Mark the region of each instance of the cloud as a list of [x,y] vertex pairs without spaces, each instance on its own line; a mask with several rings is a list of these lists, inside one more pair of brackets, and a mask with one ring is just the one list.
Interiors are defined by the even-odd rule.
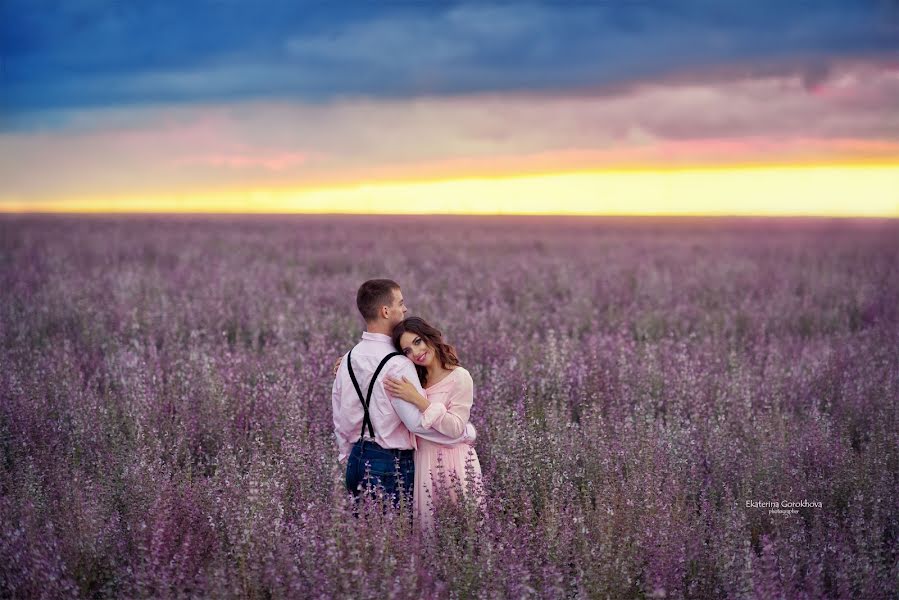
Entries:
[[362,24],[353,24],[335,33],[291,38],[284,44],[290,57],[299,61],[314,60],[329,63],[357,65],[363,68],[403,71],[407,69],[439,65],[467,59],[474,53],[475,49],[466,38],[449,35],[436,23],[427,19],[406,19],[396,21],[382,19]]
[[849,57],[887,56],[899,49],[898,16],[884,3],[826,0],[812,4],[757,0],[725,3],[702,0],[680,3],[408,3],[377,5],[373,3],[255,2],[130,3],[113,0],[48,5],[27,0],[6,0],[0,4],[0,83],[0,127],[8,130],[66,126],[65,111],[99,107],[262,101],[326,102],[347,97],[395,98],[517,91],[612,87],[679,73],[697,73],[731,65],[796,64],[810,90],[828,77],[828,63]]
[[72,112],[66,128],[0,133],[0,196],[33,199],[71,194],[113,195],[131,191],[222,189],[234,187],[311,186],[336,182],[600,168],[641,165],[672,166],[695,164],[853,160],[899,160],[899,69],[880,61],[829,62],[827,73],[810,92],[803,74],[795,71],[744,78],[735,75],[709,80],[648,81],[609,92],[497,92],[468,95],[381,99],[351,98],[326,103],[260,102],[151,106]]
[[261,153],[237,154],[220,154],[192,155],[177,159],[173,164],[180,165],[206,165],[216,167],[224,167],[232,169],[239,169],[259,167],[272,171],[280,171],[301,165],[308,160],[309,155],[305,153],[290,152],[272,153],[259,152]]

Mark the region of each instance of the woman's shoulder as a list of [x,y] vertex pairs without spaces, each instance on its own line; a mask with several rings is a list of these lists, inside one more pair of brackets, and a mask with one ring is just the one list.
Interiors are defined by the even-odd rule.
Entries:
[[452,374],[458,382],[463,382],[472,385],[473,381],[470,372],[462,366],[456,366],[453,370]]

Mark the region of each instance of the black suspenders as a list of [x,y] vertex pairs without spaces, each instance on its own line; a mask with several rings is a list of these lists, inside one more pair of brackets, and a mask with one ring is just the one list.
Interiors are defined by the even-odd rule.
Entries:
[[364,410],[364,417],[359,441],[363,441],[366,425],[368,428],[370,438],[374,438],[373,428],[369,412],[369,407],[373,389],[380,371],[390,359],[396,356],[403,356],[398,352],[393,352],[384,357],[373,374],[369,386],[367,396],[364,398],[360,387],[353,371],[351,360],[352,349],[348,354],[347,363],[349,374]]

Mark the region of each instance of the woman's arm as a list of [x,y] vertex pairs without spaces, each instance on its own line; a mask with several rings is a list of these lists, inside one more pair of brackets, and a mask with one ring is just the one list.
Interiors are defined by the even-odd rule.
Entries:
[[398,380],[391,377],[385,377],[384,382],[384,386],[387,392],[392,396],[398,398],[414,405],[420,412],[424,412],[431,404],[427,398],[421,393],[416,388],[412,382],[408,380],[406,376],[402,376],[402,380]]
[[451,437],[456,437],[462,434],[469,423],[470,413],[473,402],[473,382],[469,373],[464,370],[457,375],[457,380],[450,393],[446,405],[436,402],[427,407],[422,414],[422,425],[433,429]]
[[403,383],[411,387],[426,400],[427,397],[420,385],[413,363],[408,358],[404,358],[398,368],[382,380],[383,388],[390,399],[397,414],[410,433],[434,443],[451,446],[461,443],[473,444],[476,438],[476,430],[470,422],[466,427],[462,435],[456,436],[448,436],[432,428],[422,426],[423,413],[410,402],[393,395],[388,391],[387,380],[392,379],[396,382]]

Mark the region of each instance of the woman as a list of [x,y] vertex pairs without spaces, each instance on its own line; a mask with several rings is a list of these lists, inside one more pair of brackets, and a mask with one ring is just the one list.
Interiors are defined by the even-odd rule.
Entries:
[[[421,395],[410,381],[385,378],[384,385],[390,394],[414,405],[422,412],[422,427],[430,427],[450,437],[461,437],[468,422],[473,399],[473,383],[470,373],[460,365],[454,348],[444,342],[441,332],[418,317],[409,317],[393,328],[392,338],[394,346],[415,364],[425,396]],[[449,446],[433,443],[418,437],[415,455],[415,487],[413,497],[414,510],[422,526],[427,527],[434,521],[430,505],[435,481],[455,499],[453,480],[458,480],[465,491],[470,476],[481,477],[481,468],[474,448],[465,443]]]

